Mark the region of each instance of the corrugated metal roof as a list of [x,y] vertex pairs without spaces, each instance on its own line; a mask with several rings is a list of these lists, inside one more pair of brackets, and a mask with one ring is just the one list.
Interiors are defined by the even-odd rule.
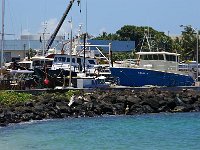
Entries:
[[[99,45],[97,44],[102,45],[109,45],[107,44],[111,43],[111,50],[116,52],[127,51],[133,51],[135,48],[135,41],[120,41],[114,40],[116,41],[108,40],[89,40],[87,41],[93,45]],[[108,48],[106,47],[102,49],[106,50],[104,51],[108,51]]]

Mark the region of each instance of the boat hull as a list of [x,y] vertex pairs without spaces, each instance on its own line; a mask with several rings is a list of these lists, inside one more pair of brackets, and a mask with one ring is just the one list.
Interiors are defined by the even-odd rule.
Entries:
[[150,85],[155,86],[165,86],[169,87],[178,86],[190,86],[194,84],[194,81],[192,77],[188,75],[181,74],[168,72],[154,70],[137,68],[116,68],[110,67],[111,75],[117,79],[119,85],[126,86],[133,86],[137,87]]

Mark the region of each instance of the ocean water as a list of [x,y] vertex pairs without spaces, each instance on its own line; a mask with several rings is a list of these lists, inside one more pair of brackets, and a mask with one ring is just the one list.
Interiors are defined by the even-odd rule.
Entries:
[[153,114],[133,116],[109,116],[90,118],[77,118],[54,120],[38,121],[8,126],[4,128],[0,128],[0,150],[200,150],[200,113],[186,113],[166,114],[162,114]]

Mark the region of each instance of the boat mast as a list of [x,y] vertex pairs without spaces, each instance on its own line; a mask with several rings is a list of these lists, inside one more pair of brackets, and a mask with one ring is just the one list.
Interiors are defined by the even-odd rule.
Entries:
[[[146,29],[145,28],[144,35],[142,42],[142,45],[140,51],[141,53],[142,51],[144,46],[145,40],[146,40],[148,47],[148,48],[150,51],[151,52],[152,51],[151,46],[149,40],[149,27],[148,30]],[[147,32],[148,32],[148,33],[147,34]]]
[[[1,42],[1,71],[2,69],[3,67],[3,61],[4,63],[3,58],[4,44],[4,24],[5,10],[5,0],[2,0],[2,31],[1,36],[2,34]],[[1,76],[2,75],[2,71],[1,72]]]
[[88,28],[87,30],[88,26],[88,5],[87,0],[86,1],[86,42],[87,44],[88,32]]

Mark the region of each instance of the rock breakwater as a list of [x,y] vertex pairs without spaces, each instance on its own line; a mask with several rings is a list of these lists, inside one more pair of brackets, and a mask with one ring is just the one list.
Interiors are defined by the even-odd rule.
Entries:
[[91,117],[105,115],[105,114],[112,115],[123,115],[121,114],[129,115],[166,112],[172,113],[179,112],[196,112],[200,111],[200,95],[198,92],[191,90],[185,90],[178,92],[164,91],[160,91],[156,89],[152,89],[145,91],[121,90],[96,90],[90,93],[87,93],[82,91],[75,95],[70,98],[68,98],[61,93],[47,93],[42,95],[37,95],[33,96],[31,101],[26,102],[22,102],[11,105],[0,104],[0,126],[6,126],[10,123],[15,123],[24,122],[32,120],[37,120],[57,118],[78,117]]

